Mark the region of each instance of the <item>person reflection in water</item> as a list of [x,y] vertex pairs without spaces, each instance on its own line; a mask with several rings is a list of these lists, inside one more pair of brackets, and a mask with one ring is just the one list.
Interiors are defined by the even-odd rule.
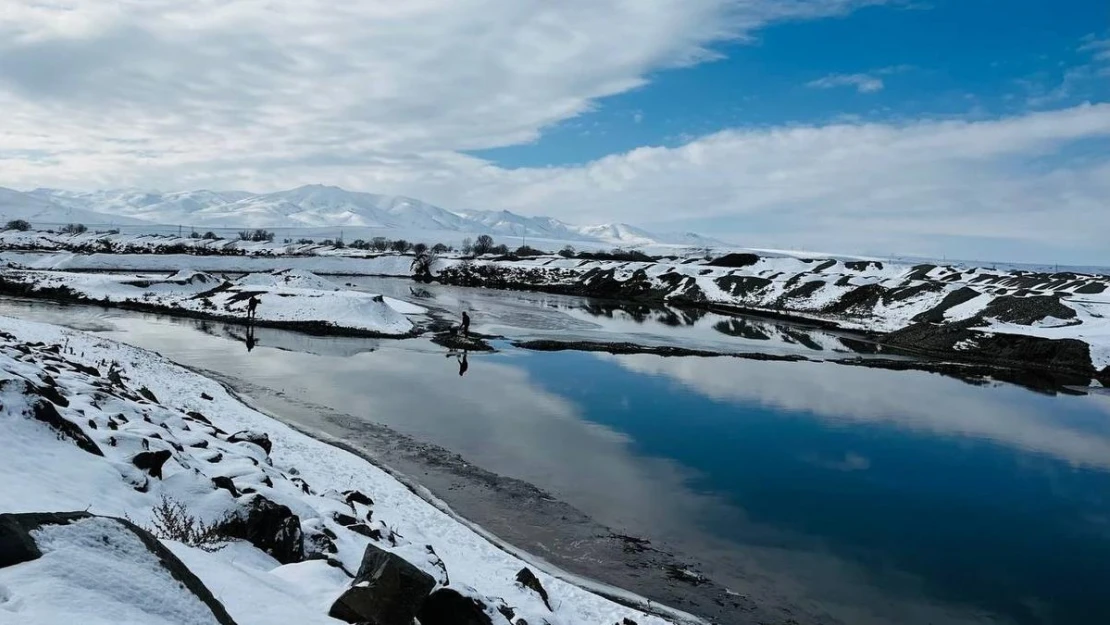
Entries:
[[459,377],[463,376],[467,371],[469,367],[467,356],[467,351],[464,350],[461,355],[453,352],[446,354],[446,357],[449,358],[453,355],[455,356],[459,364]]
[[247,348],[248,352],[252,351],[256,344],[254,333],[254,327],[253,323],[249,323],[247,328],[246,343]]

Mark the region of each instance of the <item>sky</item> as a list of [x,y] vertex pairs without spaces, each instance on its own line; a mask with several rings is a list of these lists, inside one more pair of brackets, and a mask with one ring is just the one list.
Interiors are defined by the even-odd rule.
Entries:
[[451,209],[503,209],[580,223],[626,222],[657,231],[693,231],[750,247],[1110,266],[1110,5],[1104,0],[566,0],[368,0],[339,4],[322,0],[6,0],[0,14],[0,186],[26,190],[44,186],[81,190],[121,187],[270,191],[317,183],[370,192],[411,196]]

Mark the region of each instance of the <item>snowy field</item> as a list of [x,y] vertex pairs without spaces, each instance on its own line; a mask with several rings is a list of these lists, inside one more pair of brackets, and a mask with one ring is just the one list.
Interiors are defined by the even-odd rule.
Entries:
[[[327,616],[330,605],[347,589],[369,543],[400,556],[444,586],[481,601],[492,623],[526,622],[556,625],[614,625],[628,618],[642,625],[661,625],[669,621],[619,605],[525,562],[453,517],[444,506],[422,498],[380,468],[355,455],[302,434],[241,403],[216,382],[182,368],[152,353],[76,331],[0,317],[0,434],[8,448],[0,457],[0,513],[86,510],[93,514],[129,518],[140,525],[151,524],[153,510],[165,496],[185,506],[189,513],[210,524],[263,508],[283,515],[283,532],[231,541],[214,553],[173,541],[163,541],[207,587],[240,625],[339,623]],[[67,623],[209,623],[178,587],[149,574],[133,541],[109,523],[85,521],[42,531],[37,538],[44,555],[38,560],[0,569],[0,622],[24,625]],[[533,568],[549,600],[515,581],[525,566]]]

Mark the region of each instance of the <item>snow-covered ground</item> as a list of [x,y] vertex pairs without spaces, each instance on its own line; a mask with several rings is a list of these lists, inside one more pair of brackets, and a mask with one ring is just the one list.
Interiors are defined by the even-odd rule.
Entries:
[[[298,528],[258,541],[234,541],[213,553],[168,540],[167,545],[210,590],[240,625],[339,623],[327,616],[329,606],[345,590],[369,543],[404,558],[445,586],[482,601],[494,623],[509,623],[497,608],[511,607],[515,618],[554,625],[610,625],[629,618],[640,624],[662,625],[668,621],[614,603],[540,569],[535,572],[549,596],[549,609],[539,595],[515,582],[517,573],[528,564],[453,517],[444,506],[424,500],[385,471],[362,458],[305,435],[241,403],[216,382],[178,366],[153,353],[59,327],[0,317],[0,436],[7,446],[0,458],[0,513],[85,510],[98,515],[130,518],[140,525],[151,524],[153,510],[165,496],[184,505],[189,513],[208,523],[243,515],[265,503]],[[147,580],[127,539],[113,540],[120,553],[106,560],[89,540],[116,531],[95,521],[43,530],[44,556],[38,560],[0,569],[0,622],[24,625],[82,622],[144,623],[187,622],[175,617],[196,607],[178,594],[157,592],[158,602],[146,594],[121,592],[130,570],[136,580]],[[106,617],[97,600],[109,596],[116,612]],[[61,597],[87,597],[85,605]],[[142,460],[161,459],[156,469]],[[290,549],[293,535],[303,540]]]
[[203,272],[182,270],[170,276],[85,273],[8,269],[1,275],[7,283],[16,283],[36,289],[67,289],[69,293],[88,300],[139,304],[172,312],[186,311],[215,318],[245,320],[248,313],[248,302],[253,296],[258,302],[255,314],[258,321],[291,324],[313,324],[389,336],[401,336],[410,333],[416,326],[404,315],[423,314],[425,309],[395,299],[346,289],[306,271],[290,270],[249,274],[232,281]]

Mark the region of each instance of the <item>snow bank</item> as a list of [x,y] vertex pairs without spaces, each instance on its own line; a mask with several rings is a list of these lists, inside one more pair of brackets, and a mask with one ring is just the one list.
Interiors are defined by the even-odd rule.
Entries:
[[[210,608],[172,576],[135,534],[114,519],[89,518],[66,525],[47,525],[31,533],[43,556],[13,567],[0,569],[0,622],[24,625],[56,625],[64,623],[80,623],[84,625],[220,625]],[[4,619],[5,612],[14,613],[12,622]]]
[[171,315],[183,311],[213,318],[246,321],[250,297],[257,298],[256,319],[263,322],[330,326],[339,329],[393,336],[407,335],[416,327],[405,315],[425,313],[424,309],[378,295],[348,290],[306,271],[294,270],[248,275],[235,282],[227,282],[210,274],[189,270],[180,270],[168,278],[139,275],[80,273],[54,271],[2,270],[0,275],[5,281],[18,284],[35,292],[64,289],[72,296],[165,311]]
[[[334,567],[323,561],[285,564],[241,541],[213,554],[170,542],[170,547],[220,600],[240,625],[271,625],[276,622],[333,623],[324,610],[350,580],[340,566],[353,571],[370,541],[405,558],[448,585],[491,606],[509,604],[527,622],[557,625],[611,625],[629,617],[642,625],[663,625],[667,621],[612,602],[542,571],[536,571],[555,608],[550,612],[536,594],[519,587],[514,578],[525,563],[418,496],[380,468],[355,455],[309,437],[242,404],[216,382],[180,367],[155,354],[94,336],[42,324],[0,317],[0,436],[6,447],[0,459],[0,512],[89,509],[93,513],[149,521],[152,509],[164,494],[184,503],[191,512],[209,523],[261,496],[286,507],[300,520],[306,554],[314,549],[334,560]],[[27,580],[16,585],[1,577],[0,619],[11,607],[53,610],[42,591],[30,591],[43,571],[21,568]],[[185,610],[181,599],[153,587],[149,596],[119,598],[137,611],[151,609],[150,596],[166,602],[159,610]],[[52,622],[97,622],[100,598],[88,597],[75,612]],[[59,416],[61,431],[30,417],[33,404],[49,397]],[[136,455],[148,451],[166,452],[159,474],[138,469]],[[194,622],[163,611],[135,623]],[[74,443],[83,437],[105,455],[91,454]],[[371,504],[345,494],[353,488],[366,495]],[[80,570],[108,566],[89,560]],[[267,434],[264,442],[251,434],[233,435],[241,431]],[[81,542],[80,534],[58,544]],[[214,477],[226,481],[216,488]]]
[[264,273],[252,273],[238,279],[235,283],[241,286],[251,286],[272,288],[277,287],[331,291],[342,290],[340,286],[334,283],[307,271],[296,269],[287,269]]

